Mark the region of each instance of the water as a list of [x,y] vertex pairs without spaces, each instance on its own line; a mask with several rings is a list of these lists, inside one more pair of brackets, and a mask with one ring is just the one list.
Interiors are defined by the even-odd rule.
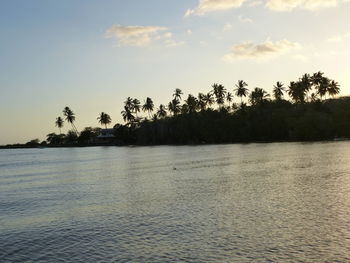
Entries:
[[233,145],[182,147],[141,147],[127,148],[105,147],[88,148],[0,150],[0,262],[206,262],[350,262],[350,142],[345,142],[301,144],[297,143]]

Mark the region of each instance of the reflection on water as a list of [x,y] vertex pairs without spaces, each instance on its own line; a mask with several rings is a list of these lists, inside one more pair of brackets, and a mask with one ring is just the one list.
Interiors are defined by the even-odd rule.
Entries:
[[0,262],[182,262],[350,262],[350,143],[346,142],[301,144],[290,143],[180,147],[85,148],[0,150]]

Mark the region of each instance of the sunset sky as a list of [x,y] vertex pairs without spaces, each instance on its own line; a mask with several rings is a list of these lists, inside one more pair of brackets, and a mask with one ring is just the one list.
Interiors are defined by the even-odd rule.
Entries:
[[[54,123],[57,116],[62,116],[63,107],[68,106],[76,113],[76,125],[79,130],[87,126],[98,126],[97,117],[103,111],[111,115],[113,123],[122,122],[121,111],[126,97],[137,97],[142,103],[147,96],[152,97],[157,107],[160,103],[168,104],[174,89],[179,88],[186,94],[190,93],[196,95],[201,91],[206,93],[214,82],[221,83],[231,92],[237,80],[242,79],[249,83],[249,88],[261,87],[271,92],[274,82],[280,81],[286,84],[306,73],[311,73],[321,70],[329,77],[338,81],[341,86],[341,95],[350,95],[350,0],[158,0],[58,0],[3,0],[0,4],[0,136],[0,144],[23,142],[37,138],[43,140],[49,132],[59,132]],[[70,127],[66,125],[62,131],[67,132]]]

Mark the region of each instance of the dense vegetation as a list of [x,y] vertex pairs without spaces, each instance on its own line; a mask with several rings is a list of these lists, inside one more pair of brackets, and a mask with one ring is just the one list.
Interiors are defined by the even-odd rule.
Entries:
[[[151,98],[146,98],[142,106],[139,99],[127,98],[121,113],[126,124],[115,124],[114,129],[115,138],[109,144],[126,145],[130,144],[143,145],[220,143],[281,141],[301,141],[330,140],[336,138],[350,138],[350,97],[334,98],[340,91],[338,83],[324,76],[323,72],[318,72],[312,75],[305,74],[298,80],[292,82],[286,87],[278,81],[274,87],[272,96],[263,89],[255,88],[250,92],[247,83],[241,80],[236,84],[233,90],[229,92],[222,84],[213,84],[211,90],[206,93],[199,93],[197,97],[190,94],[184,99],[181,89],[176,89],[171,100],[166,106],[162,104],[156,110]],[[53,133],[48,134],[47,141],[41,144],[55,146],[80,145],[93,145],[99,143],[93,139],[100,133],[100,129],[88,127],[79,133],[74,124],[75,116],[71,108],[67,107],[63,110],[64,118],[58,117],[55,123],[60,130],[59,134]],[[107,113],[102,112],[98,118],[99,123],[106,128],[112,121]],[[65,121],[73,127],[66,135],[61,133]],[[26,145],[39,145],[38,141],[33,140]],[[236,96],[238,103],[234,102]],[[287,94],[290,100],[286,98]]]

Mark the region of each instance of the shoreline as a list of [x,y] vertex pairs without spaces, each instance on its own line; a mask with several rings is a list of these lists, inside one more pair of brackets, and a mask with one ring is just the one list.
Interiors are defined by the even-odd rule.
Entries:
[[143,147],[166,146],[198,146],[221,145],[228,145],[245,144],[243,145],[250,144],[262,144],[285,143],[318,143],[325,142],[323,143],[335,142],[339,142],[350,141],[350,138],[335,138],[332,140],[315,140],[299,141],[295,140],[281,141],[259,141],[237,142],[213,143],[189,144],[191,143],[185,144],[134,144],[126,145],[128,144],[123,145],[113,144],[101,144],[79,145],[63,145],[59,146],[47,145],[43,146],[37,145],[39,146],[31,146],[18,144],[10,145],[0,145],[0,150],[3,149],[36,149],[59,148],[78,148],[101,147]]

